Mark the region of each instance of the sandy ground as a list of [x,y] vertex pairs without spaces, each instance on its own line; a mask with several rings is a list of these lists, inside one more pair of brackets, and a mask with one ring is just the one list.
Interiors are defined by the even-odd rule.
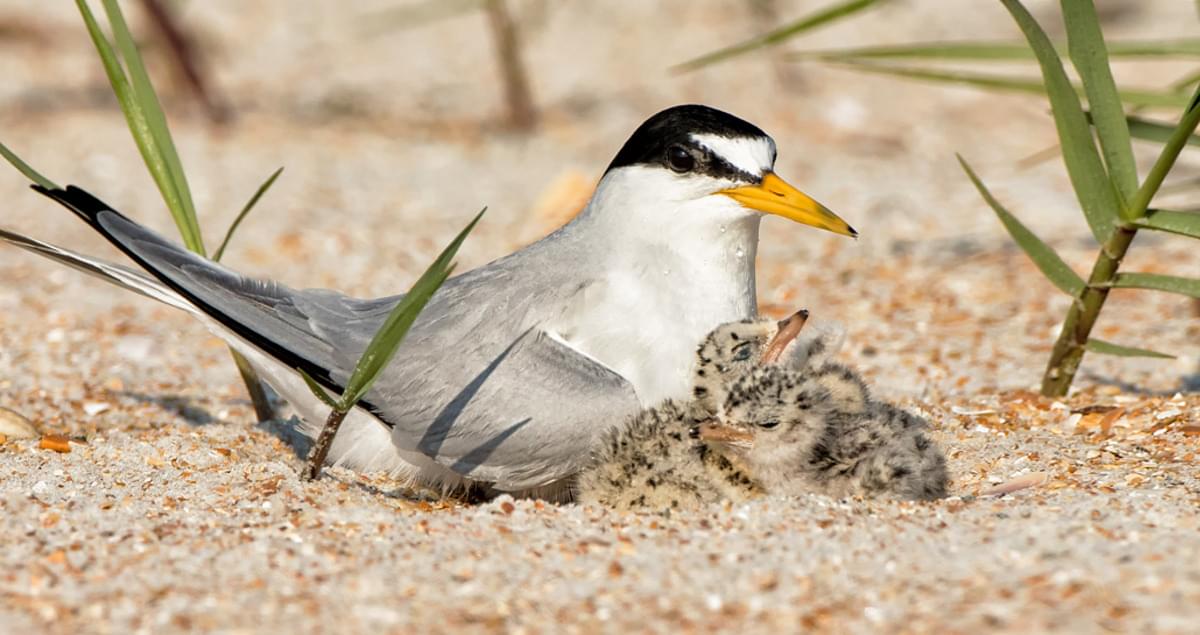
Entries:
[[[775,499],[664,518],[504,499],[477,506],[414,499],[383,479],[336,470],[321,483],[303,484],[280,424],[257,426],[223,345],[181,315],[11,249],[0,249],[0,405],[69,440],[66,454],[13,438],[0,446],[0,632],[175,632],[184,630],[334,632],[792,631],[1075,631],[1193,632],[1200,618],[1199,348],[1196,304],[1174,295],[1117,292],[1097,330],[1101,337],[1175,352],[1173,362],[1088,357],[1072,398],[1056,403],[1032,394],[1067,303],[1016,250],[958,169],[952,153],[962,152],[1002,198],[1082,272],[1093,253],[1058,160],[1020,168],[1018,161],[1053,145],[1053,131],[1042,101],[856,75],[762,55],[693,74],[671,75],[669,65],[762,30],[765,19],[731,2],[518,2],[542,125],[533,135],[506,133],[484,21],[476,15],[416,30],[388,29],[378,14],[392,2],[186,2],[186,15],[207,47],[217,83],[239,116],[235,124],[214,129],[169,78],[160,82],[211,245],[260,181],[281,164],[287,171],[232,246],[226,263],[251,274],[365,295],[402,291],[475,209],[492,210],[462,252],[463,267],[479,265],[544,235],[575,206],[626,136],[646,115],[673,103],[701,101],[735,112],[772,132],[780,146],[779,172],[837,210],[864,234],[855,242],[767,219],[759,255],[760,301],[768,314],[805,306],[848,329],[845,359],[865,372],[877,392],[927,415],[950,458],[956,497],[930,504]],[[171,230],[70,3],[38,8],[0,2],[0,125],[3,141],[56,181],[79,183],[156,229]],[[952,37],[1008,38],[1017,35],[999,5],[939,0],[899,3],[805,41],[812,48]],[[0,182],[0,224],[91,253],[120,256],[9,172]],[[1103,2],[1115,35],[1168,37],[1195,33],[1192,2]],[[1129,268],[1195,276],[1200,254],[1184,239],[1142,235],[1127,262]],[[1117,69],[1122,81],[1156,87],[1187,68],[1127,64]],[[975,497],[994,482],[1033,474],[1042,485],[1004,498]],[[777,2],[780,16],[797,16],[817,2]],[[1177,178],[1197,177],[1200,158],[1185,153]],[[1056,2],[1030,2],[1040,16],[1053,16]]]

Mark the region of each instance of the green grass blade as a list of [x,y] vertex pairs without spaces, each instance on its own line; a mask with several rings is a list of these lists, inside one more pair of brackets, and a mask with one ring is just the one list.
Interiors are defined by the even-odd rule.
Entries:
[[339,402],[322,387],[318,382],[302,369],[297,369],[305,383],[313,394],[326,405],[332,409],[336,410],[340,408]]
[[[159,184],[161,190],[165,186],[173,191],[173,195],[167,202],[186,246],[196,253],[205,254],[201,231],[185,174],[177,151],[171,137],[164,113],[139,52],[116,0],[102,0],[112,31],[114,40],[127,70],[132,92],[132,99],[146,124],[145,131],[150,134],[157,152],[156,161],[163,163],[167,184]],[[135,135],[144,132],[135,130]]]
[[448,276],[453,268],[452,260],[464,240],[485,213],[486,209],[481,211],[456,237],[422,275],[405,296],[390,313],[361,356],[348,382],[339,405],[342,410],[349,410],[365,395],[379,374],[390,361],[407,332],[425,305]]
[[1136,195],[1138,180],[1128,126],[1108,60],[1108,55],[1093,0],[1062,0],[1061,4],[1067,32],[1069,55],[1082,81],[1111,183],[1120,197],[1120,210],[1125,211],[1128,202]]
[[787,53],[786,58],[792,60],[842,60],[846,61],[863,60],[922,60],[966,62],[999,61],[1016,61],[1033,59],[1033,54],[1025,42],[929,42],[903,45],[872,46],[837,49],[797,51]]
[[[1043,82],[1037,79],[985,73],[900,66],[850,59],[828,59],[829,63],[856,71],[943,83],[963,84],[985,89],[1046,95],[1047,91]],[[1136,89],[1123,89],[1118,91],[1122,100],[1127,106],[1143,108],[1178,108],[1187,104],[1187,97],[1179,93]],[[1083,95],[1082,86],[1072,85],[1077,94]]]
[[[1126,117],[1129,130],[1132,137],[1140,140],[1161,143],[1168,142],[1177,126],[1130,115]],[[1185,144],[1193,146],[1200,146],[1200,135],[1191,134],[1187,137]]]
[[1116,288],[1131,288],[1156,290],[1180,294],[1200,298],[1200,280],[1175,276],[1136,272],[1118,273],[1110,286]]
[[1046,34],[1018,0],[1001,0],[1021,29],[1038,59],[1052,110],[1068,175],[1090,228],[1098,243],[1104,244],[1110,235],[1122,209],[1103,165],[1078,96],[1066,74],[1061,61]]
[[[182,204],[160,149],[143,112],[136,101],[129,81],[113,47],[101,30],[85,0],[75,0],[102,62],[103,66],[139,151],[153,179],[161,192],[169,210],[175,215],[175,210],[182,209]],[[185,245],[194,250],[196,245],[188,242],[188,235],[184,232]],[[181,218],[175,217],[182,232],[185,225],[181,224]]]
[[282,172],[284,168],[280,167],[259,187],[242,209],[230,226],[226,233],[224,238],[212,257],[213,261],[220,261],[226,249],[234,234],[244,219],[259,200],[272,185]]
[[1140,227],[1153,230],[1167,232],[1196,238],[1200,238],[1200,213],[1168,210],[1149,210],[1146,217],[1136,220],[1135,224]]
[[1085,286],[1084,280],[1051,248],[1026,227],[997,201],[973,170],[961,156],[956,155],[962,167],[981,195],[997,215],[1004,226],[1016,242],[1052,284],[1069,295],[1079,297]]
[[1170,89],[1181,92],[1190,92],[1195,85],[1200,81],[1200,69],[1188,73],[1170,84]]
[[135,102],[131,87],[114,49],[100,28],[85,0],[75,0],[106,73],[139,151],[154,181],[161,191],[169,209],[174,209],[179,206],[178,195],[170,183],[170,178],[145,118]]
[[487,0],[425,0],[425,1],[390,7],[366,16],[363,22],[369,34],[411,30],[483,9],[486,5]]
[[[840,49],[800,51],[787,54],[789,58],[799,60],[816,59],[931,60],[935,61],[956,62],[1022,61],[1036,58],[1026,42],[997,41],[993,42],[969,42],[926,42],[910,44],[860,47]],[[1114,42],[1108,43],[1109,57],[1200,57],[1200,38],[1186,38],[1175,40],[1157,40]],[[1066,53],[1066,47],[1056,42],[1055,49],[1061,53]]]
[[1095,353],[1126,357],[1143,357],[1167,359],[1174,359],[1175,356],[1155,351],[1148,349],[1124,346],[1093,338],[1089,338],[1085,346],[1086,350]]
[[0,156],[2,156],[20,172],[30,180],[47,189],[59,189],[55,183],[42,175],[26,163],[2,143],[0,143]]
[[1107,44],[1110,57],[1195,57],[1200,56],[1200,38],[1181,38],[1174,39],[1131,41],[1114,41]]
[[706,54],[675,66],[672,71],[690,71],[762,48],[776,45],[798,35],[824,25],[855,14],[881,2],[883,0],[842,0],[774,30],[741,43]]
[[1200,120],[1200,86],[1198,86],[1178,124],[1172,132],[1129,207],[1130,214],[1136,219],[1143,216],[1178,157],[1183,148],[1190,140]]

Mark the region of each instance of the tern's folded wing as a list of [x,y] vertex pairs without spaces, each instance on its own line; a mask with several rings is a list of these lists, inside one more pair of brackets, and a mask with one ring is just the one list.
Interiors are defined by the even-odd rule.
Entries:
[[[503,261],[450,280],[434,297],[362,404],[393,430],[392,441],[402,450],[419,452],[461,474],[509,489],[522,489],[550,483],[574,473],[587,458],[591,442],[599,433],[637,411],[639,403],[632,386],[620,375],[541,330],[542,312],[585,288],[578,281],[556,286],[544,273],[547,268]],[[363,350],[400,296],[363,301],[325,290],[294,290],[277,283],[247,278],[183,249],[124,216],[80,189],[40,190],[75,212],[182,298],[238,336],[291,368],[301,369],[334,391],[340,391]]]
[[477,480],[494,482],[499,489],[518,490],[549,484],[577,472],[588,460],[593,443],[605,431],[637,412],[640,405],[633,387],[622,376],[536,327],[521,332],[484,365],[446,357],[437,369],[423,366],[431,360],[415,359],[399,360],[375,386],[373,398],[384,405],[376,414],[396,428],[392,441],[405,450],[419,452],[456,472]]

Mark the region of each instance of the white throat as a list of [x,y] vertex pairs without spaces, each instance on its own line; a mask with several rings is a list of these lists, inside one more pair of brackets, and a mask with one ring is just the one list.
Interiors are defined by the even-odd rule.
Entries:
[[608,174],[585,210],[566,231],[577,234],[580,248],[591,251],[588,261],[599,264],[592,276],[595,281],[553,328],[574,347],[612,368],[632,383],[644,405],[654,404],[665,398],[688,398],[695,350],[703,336],[722,323],[756,315],[755,262],[760,216],[722,195],[699,196],[680,187],[680,180],[664,169],[628,168]]

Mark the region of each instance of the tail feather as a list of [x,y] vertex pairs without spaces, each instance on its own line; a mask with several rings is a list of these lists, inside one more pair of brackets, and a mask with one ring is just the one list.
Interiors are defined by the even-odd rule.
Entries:
[[215,334],[241,350],[245,345],[288,369],[302,369],[328,388],[340,392],[342,387],[329,378],[331,366],[312,362],[305,353],[313,351],[324,352],[332,347],[304,329],[304,316],[284,313],[291,305],[292,290],[273,282],[246,278],[171,242],[120,213],[80,188],[52,189],[34,185],[33,189],[66,207],[142,267],[143,271],[89,256],[8,230],[0,228],[0,240],[106,281],[119,287],[183,310],[197,318]]
[[33,189],[66,207],[91,226],[187,305],[190,312],[204,314],[291,368],[300,368],[328,388],[342,390],[329,371],[336,366],[332,345],[311,331],[306,315],[294,305],[295,291],[277,283],[246,278],[216,263],[184,249],[120,213],[82,189],[72,186],[62,189],[52,189],[34,185]]
[[[302,370],[337,394],[344,389],[329,377],[337,365],[332,346],[307,327],[308,316],[295,303],[297,292],[276,283],[247,278],[188,251],[131,220],[84,191],[73,186],[66,189],[33,188],[71,210],[147,271],[142,271],[85,255],[0,228],[0,244],[5,242],[188,312],[250,361],[262,379],[287,400],[306,423],[298,429],[313,439],[329,409],[312,395],[308,385],[296,371]],[[465,479],[421,454],[395,452],[390,439],[391,424],[382,419],[377,408],[365,400],[351,412],[331,451],[331,462],[369,471],[385,470],[416,483],[462,485]],[[380,310],[380,300],[362,303],[370,311]]]
[[69,184],[66,189],[48,188],[35,184],[30,187],[43,195],[59,202],[69,209],[86,222],[107,236],[108,234],[98,222],[99,215],[103,212],[111,213],[123,218],[125,217],[86,191]]
[[0,228],[0,239],[13,245],[55,261],[106,281],[120,287],[196,314],[196,308],[167,286],[150,276],[122,265],[83,255],[73,251]]

